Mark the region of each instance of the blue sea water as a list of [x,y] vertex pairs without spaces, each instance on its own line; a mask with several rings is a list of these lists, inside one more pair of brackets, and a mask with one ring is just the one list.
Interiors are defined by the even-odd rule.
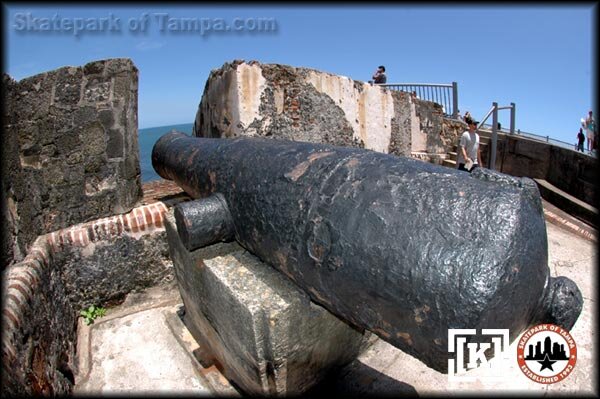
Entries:
[[140,155],[140,163],[142,183],[148,182],[154,180],[160,179],[160,177],[153,169],[151,161],[151,155],[153,147],[156,142],[160,137],[174,129],[190,135],[192,134],[193,127],[193,123],[189,123],[187,124],[181,124],[139,129],[138,134],[138,139]]

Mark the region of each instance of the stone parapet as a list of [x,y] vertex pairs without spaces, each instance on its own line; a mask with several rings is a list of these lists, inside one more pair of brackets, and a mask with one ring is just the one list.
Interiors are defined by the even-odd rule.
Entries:
[[380,152],[398,155],[410,156],[411,151],[420,151],[440,154],[445,152],[440,136],[443,114],[441,105],[419,99],[412,95],[340,76],[312,69],[276,64],[261,64],[255,61],[246,62],[237,60],[212,71],[207,81],[195,120],[194,135],[204,137],[262,136],[299,141],[365,148]]
[[106,216],[130,211],[142,196],[140,173],[137,124],[137,105],[138,71],[130,59],[110,59],[90,63],[79,67],[65,67],[16,81],[4,74],[3,100],[6,104],[3,123],[5,130],[2,142],[4,160],[2,175],[2,198],[8,224],[8,233],[3,245],[7,255],[2,265],[21,260],[37,236],[75,224]]
[[92,304],[99,305],[122,299],[128,292],[174,280],[172,264],[168,258],[164,228],[164,215],[167,208],[161,201],[135,208],[127,214],[114,216],[77,225],[38,237],[23,260],[6,268],[3,275],[2,386],[2,395],[58,395],[71,392],[78,370],[75,361],[77,312]]

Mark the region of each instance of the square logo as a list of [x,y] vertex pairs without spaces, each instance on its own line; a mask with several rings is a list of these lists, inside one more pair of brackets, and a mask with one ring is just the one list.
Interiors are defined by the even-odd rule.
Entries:
[[[479,335],[476,329],[448,329],[448,351],[450,355],[454,354],[454,358],[449,356],[448,363],[448,382],[458,382],[473,381],[477,379],[498,379],[502,378],[502,369],[508,365],[509,357],[508,351],[509,343],[509,329],[481,329]],[[477,368],[483,369],[476,376],[472,375],[467,375],[467,372]],[[493,350],[494,356],[491,360],[486,359],[485,351]]]

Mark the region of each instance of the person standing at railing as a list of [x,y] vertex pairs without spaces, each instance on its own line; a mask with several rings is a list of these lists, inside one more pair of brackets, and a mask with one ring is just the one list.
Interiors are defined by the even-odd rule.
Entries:
[[465,121],[468,126],[468,130],[463,133],[460,139],[457,157],[458,169],[464,171],[471,172],[476,168],[483,165],[481,158],[480,147],[479,149],[480,137],[476,131],[479,122],[473,120],[471,117],[467,118],[465,116]]
[[583,128],[580,128],[577,136],[578,140],[577,150],[583,152],[584,152],[584,148],[585,136],[583,133]]
[[593,150],[597,152],[598,142],[598,133],[594,123],[592,126],[593,130]]
[[585,124],[587,141],[587,149],[588,151],[592,151],[595,147],[594,148],[595,130],[595,122],[593,116],[593,112],[591,109],[588,114],[588,116],[585,120]]
[[373,81],[373,83],[378,84],[385,84],[387,80],[387,78],[385,72],[385,67],[382,65],[380,65],[372,77]]

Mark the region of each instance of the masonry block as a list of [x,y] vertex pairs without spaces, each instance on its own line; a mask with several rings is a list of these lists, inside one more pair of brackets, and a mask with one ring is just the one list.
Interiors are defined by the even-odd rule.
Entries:
[[200,345],[209,351],[203,357],[205,362],[216,364],[230,380],[248,394],[276,396],[300,394],[323,379],[327,373],[352,361],[374,340],[374,335],[356,330],[310,300],[308,296],[283,275],[242,248],[236,243],[220,243],[189,252],[180,240],[172,211],[166,215],[165,220],[169,248],[185,309],[184,322]]

